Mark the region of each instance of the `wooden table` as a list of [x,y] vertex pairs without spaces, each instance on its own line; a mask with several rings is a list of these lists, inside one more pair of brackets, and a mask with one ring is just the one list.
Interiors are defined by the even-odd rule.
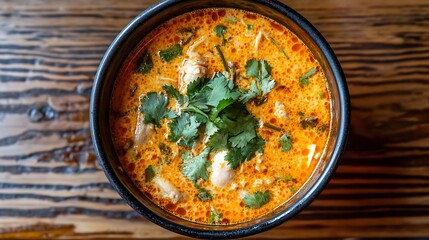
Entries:
[[[88,105],[94,74],[105,51],[118,32],[135,16],[156,1],[118,1],[74,0],[48,1],[0,0],[0,238],[36,239],[41,238],[85,239],[176,238],[180,236],[155,225],[137,214],[114,191],[97,163],[91,143],[88,120]],[[334,178],[315,202],[292,220],[274,229],[253,237],[262,238],[419,237],[429,237],[429,0],[368,0],[348,1],[338,0],[316,1],[302,0],[285,2],[309,19],[322,33],[333,47],[343,66],[350,89],[352,105],[352,128],[347,152]]]

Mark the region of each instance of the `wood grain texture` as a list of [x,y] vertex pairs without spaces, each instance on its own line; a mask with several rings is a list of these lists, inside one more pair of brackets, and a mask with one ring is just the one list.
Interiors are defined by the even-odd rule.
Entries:
[[[119,31],[135,16],[156,1],[95,1],[0,0],[0,238],[7,239],[126,239],[183,238],[153,224],[133,211],[113,190],[97,163],[91,144],[88,120],[89,98],[94,75],[105,50]],[[272,230],[252,237],[270,239],[373,237],[377,238],[396,237],[429,237],[429,2],[425,0],[366,0],[288,1],[284,2],[297,10],[314,24],[330,42],[341,62],[348,81],[352,104],[352,129],[347,151],[341,165],[333,179],[317,200],[292,220]]]

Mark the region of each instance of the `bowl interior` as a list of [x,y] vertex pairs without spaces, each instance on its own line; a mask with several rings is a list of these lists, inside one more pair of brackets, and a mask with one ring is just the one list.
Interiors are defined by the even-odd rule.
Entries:
[[[294,215],[313,200],[327,182],[335,169],[344,147],[347,135],[349,115],[348,93],[341,67],[329,46],[320,34],[302,17],[294,11],[280,3],[273,1],[253,1],[243,0],[233,1],[219,0],[215,1],[205,0],[189,0],[185,1],[164,1],[147,10],[134,19],[115,39],[102,61],[95,80],[91,102],[91,125],[94,147],[107,176],[120,195],[138,212],[158,224],[170,230],[190,236],[199,237],[236,237],[248,235],[263,231],[282,223]],[[310,178],[293,197],[270,213],[251,221],[229,225],[211,225],[193,222],[177,217],[165,211],[153,203],[136,187],[123,169],[115,152],[110,133],[109,115],[110,97],[115,79],[124,61],[145,35],[165,21],[186,12],[211,7],[236,8],[246,10],[264,15],[280,23],[289,29],[307,45],[321,65],[328,81],[328,86],[331,96],[331,131],[324,153]]]

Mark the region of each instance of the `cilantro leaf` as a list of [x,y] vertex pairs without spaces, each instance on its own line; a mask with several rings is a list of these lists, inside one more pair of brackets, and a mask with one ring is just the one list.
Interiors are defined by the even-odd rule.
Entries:
[[168,137],[170,141],[175,142],[180,146],[185,146],[191,148],[193,144],[198,136],[198,128],[201,124],[196,120],[196,116],[192,116],[188,113],[184,113],[169,123],[170,133]]
[[188,82],[187,89],[187,96],[189,97],[194,95],[195,93],[203,88],[203,86],[205,86],[209,79],[210,78],[203,77],[199,77],[197,78],[189,83]]
[[176,44],[167,49],[163,50],[160,50],[158,54],[159,54],[160,58],[165,62],[169,62],[175,58],[181,55],[182,53],[183,48],[179,45],[181,44],[176,43]]
[[251,24],[247,24],[247,30],[253,30],[253,25]]
[[153,67],[153,63],[151,55],[149,54],[147,50],[146,49],[142,56],[140,60],[140,64],[138,65],[137,72],[139,73],[146,74],[150,72]]
[[282,150],[283,152],[288,151],[292,149],[292,140],[289,136],[289,132],[284,133],[280,138],[279,141],[281,145]]
[[197,197],[202,201],[208,201],[212,199],[213,199],[213,197],[208,190],[202,187],[197,184],[195,184],[195,186],[197,189],[199,193],[198,192]]
[[209,206],[211,207],[209,219],[208,217],[208,223],[210,224],[214,224],[220,222],[223,216],[223,214],[221,213],[217,213],[214,207],[213,206]]
[[224,99],[237,99],[239,95],[238,92],[234,91],[230,87],[228,83],[230,82],[225,75],[221,73],[217,73],[213,79],[208,83],[208,85],[211,89],[211,91],[209,92],[207,104],[214,107],[218,106],[220,101]]
[[316,69],[317,68],[313,67],[307,71],[303,76],[299,77],[299,83],[301,87],[308,86],[309,84],[309,78],[316,73]]
[[211,149],[214,152],[222,150],[226,150],[228,146],[228,135],[221,133],[216,133],[208,140],[210,140],[208,145]]
[[163,85],[163,89],[167,94],[169,96],[172,98],[176,99],[179,103],[179,104],[183,104],[184,102],[183,96],[176,90],[176,88],[170,85]]
[[205,133],[208,138],[209,138],[216,133],[219,129],[213,122],[209,121],[206,124],[205,129]]
[[145,174],[146,182],[151,182],[154,177],[155,177],[156,173],[155,168],[151,165],[149,165],[145,170]]
[[276,83],[274,79],[272,79],[271,74],[272,68],[267,61],[262,59],[258,61],[254,58],[247,61],[245,68],[246,68],[246,77],[253,77],[257,79],[257,82],[253,81],[250,86],[250,89],[241,93],[240,100],[245,103],[258,96],[257,104],[260,105],[266,101],[266,97],[264,95],[268,94],[275,85]]
[[228,165],[233,169],[236,169],[242,163],[251,159],[255,156],[256,151],[261,152],[262,152],[262,148],[265,144],[265,141],[259,136],[247,143],[247,145],[242,148],[231,148],[226,155],[224,159],[228,161]]
[[264,95],[269,93],[273,87],[274,87],[276,82],[271,78],[271,72],[272,68],[268,63],[266,60],[261,60],[259,61],[260,67],[260,78],[258,79],[260,83],[262,92]]
[[263,193],[259,191],[258,191],[253,194],[249,194],[244,197],[243,200],[244,203],[247,208],[252,208],[256,209],[261,207],[269,202],[270,198],[270,192],[268,191],[266,191]]
[[151,92],[144,96],[141,100],[140,112],[144,114],[144,118],[143,122],[147,124],[151,123],[155,125],[155,127],[160,127],[160,121],[168,116],[168,112],[167,112],[166,108],[168,101],[167,97],[163,94],[161,93]]
[[221,37],[222,39],[222,46],[226,46],[225,45],[227,41],[225,38],[224,33],[226,32],[227,28],[226,26],[222,25],[217,25],[214,30],[217,37]]
[[247,77],[251,77],[258,78],[259,76],[259,62],[254,58],[252,59],[247,61],[245,66],[246,72]]
[[189,151],[184,152],[181,157],[183,160],[182,165],[181,163],[182,169],[182,174],[188,178],[190,180],[194,182],[201,178],[202,179],[206,181],[207,179],[208,181],[208,172],[207,168],[209,167],[211,163],[207,158],[207,156],[210,151],[210,149],[206,148],[205,150],[201,152],[198,156],[194,157],[193,157],[191,152]]

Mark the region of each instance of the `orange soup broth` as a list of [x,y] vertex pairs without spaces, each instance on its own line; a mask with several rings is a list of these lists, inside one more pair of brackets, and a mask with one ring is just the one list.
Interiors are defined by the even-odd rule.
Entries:
[[[329,132],[330,120],[330,96],[327,86],[327,81],[318,62],[314,58],[310,50],[288,29],[272,20],[260,15],[233,9],[204,9],[178,16],[162,24],[146,36],[125,62],[115,84],[111,104],[111,127],[114,145],[124,169],[141,191],[145,193],[156,204],[178,216],[193,221],[207,223],[211,206],[224,215],[220,224],[237,223],[256,218],[271,211],[288,200],[309,178],[323,153]],[[272,78],[276,81],[276,85],[268,95],[267,101],[259,107],[250,102],[246,105],[250,113],[263,122],[280,127],[283,131],[278,131],[262,126],[256,130],[265,141],[262,155],[258,154],[252,159],[242,164],[235,170],[236,174],[232,182],[222,188],[212,185],[210,181],[198,181],[201,186],[210,190],[214,198],[207,202],[199,200],[196,196],[198,192],[193,183],[181,174],[181,154],[185,149],[168,140],[168,119],[162,119],[160,128],[154,129],[146,143],[138,146],[133,144],[134,133],[139,113],[140,97],[150,92],[161,92],[164,84],[172,85],[178,89],[178,71],[190,45],[204,36],[204,41],[194,50],[207,59],[209,78],[213,73],[224,71],[223,64],[214,46],[219,44],[227,61],[233,62],[238,72],[237,86],[248,90],[251,80],[245,77],[247,61],[253,58],[267,60],[272,67]],[[157,188],[145,179],[145,169],[150,165],[155,166],[158,174],[174,185],[186,197],[175,204],[168,199],[162,198]],[[176,44],[182,37],[180,30],[185,27],[198,27],[196,34],[189,44],[184,46],[182,55],[169,62],[162,62],[157,52]],[[270,202],[258,209],[246,209],[239,191],[253,192],[270,190]],[[154,68],[147,74],[140,74],[135,71],[139,58],[146,49],[153,57]],[[168,164],[160,164],[162,154],[159,149],[159,143],[164,143],[172,149],[172,156]],[[279,139],[284,132],[289,132],[294,145],[290,151],[282,151]],[[302,87],[299,83],[299,78],[314,66],[317,72],[309,78],[310,85]],[[222,39],[215,34],[214,29],[220,23],[228,28],[224,36],[228,42],[222,47]],[[301,122],[306,117],[318,117],[317,127],[303,129]],[[279,117],[275,114],[278,107],[275,103],[283,105],[286,116]],[[275,40],[285,51],[287,58],[271,39]],[[309,159],[311,144],[315,145],[314,155]],[[168,107],[174,107],[177,101],[169,99]],[[254,45],[259,33],[261,38],[257,49]],[[291,176],[293,180],[278,180],[283,176]]]

